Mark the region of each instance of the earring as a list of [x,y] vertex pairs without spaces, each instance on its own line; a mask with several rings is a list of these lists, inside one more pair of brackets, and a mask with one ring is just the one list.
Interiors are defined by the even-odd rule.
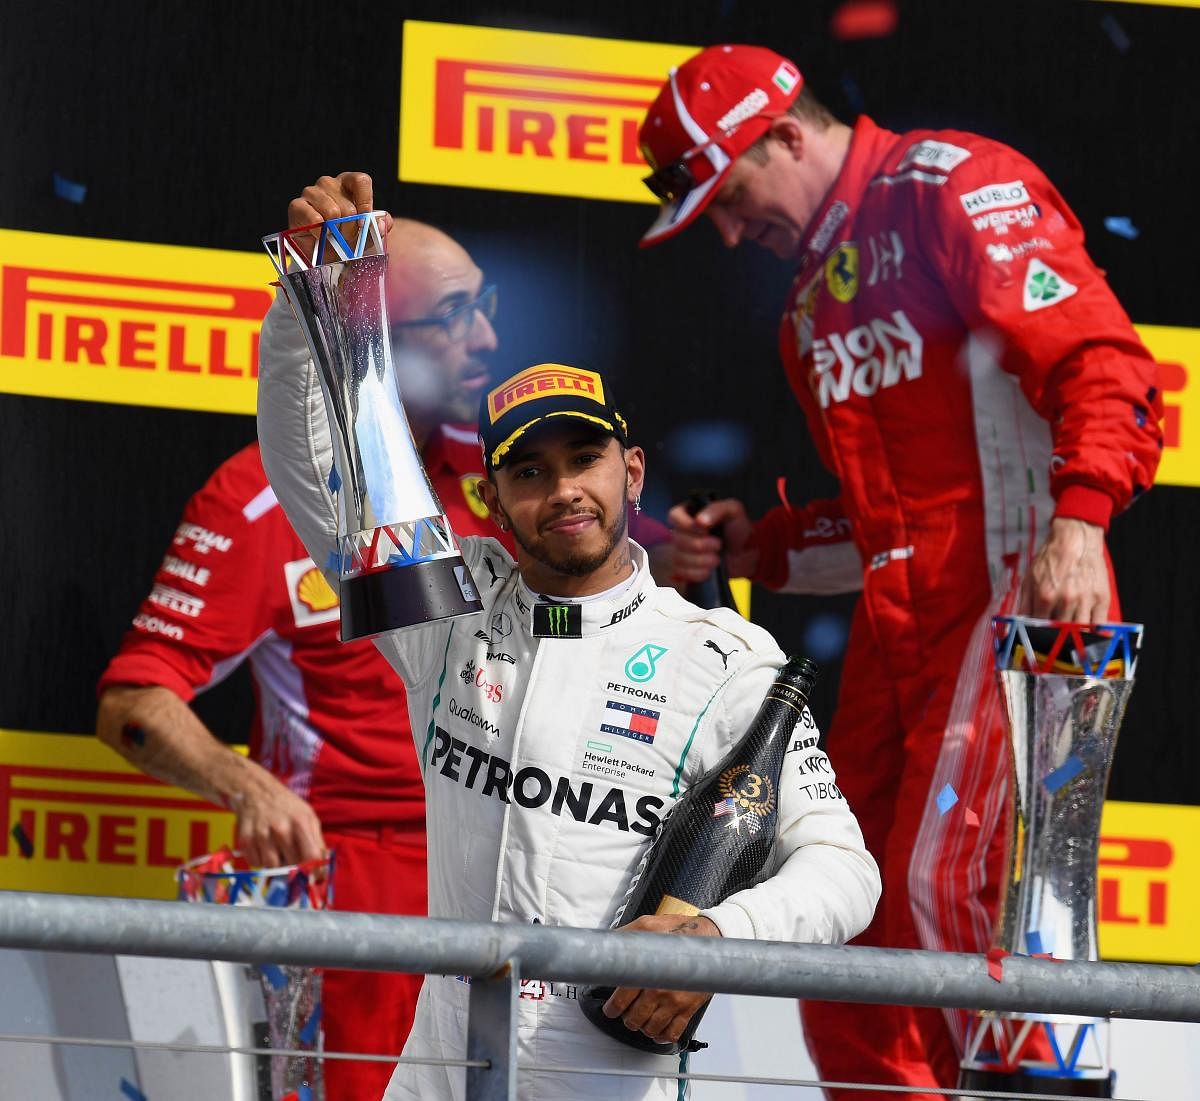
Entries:
[[640,501],[640,494],[637,494],[634,499],[633,504],[633,509],[635,513],[640,514],[641,510]]

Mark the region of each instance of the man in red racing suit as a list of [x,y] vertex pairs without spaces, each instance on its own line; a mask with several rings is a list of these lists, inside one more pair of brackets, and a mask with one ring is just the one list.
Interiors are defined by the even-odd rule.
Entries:
[[[806,91],[796,66],[765,48],[718,45],[675,70],[646,116],[640,135],[664,209],[642,244],[669,237],[705,211],[730,248],[747,238],[799,264],[779,333],[784,365],[823,461],[842,484],[838,499],[777,507],[752,525],[739,501],[717,502],[693,517],[674,509],[676,575],[699,577],[714,565],[722,547],[708,532],[722,523],[728,568],[783,592],[862,592],[851,628],[839,704],[827,748],[883,873],[884,894],[874,922],[856,943],[979,952],[990,943],[1003,859],[1008,752],[990,665],[990,616],[1003,609],[1092,623],[1121,616],[1102,537],[1112,517],[1152,483],[1161,447],[1155,365],[1084,247],[1080,223],[1037,167],[1010,148],[973,134],[947,131],[888,132],[863,116],[852,129],[838,122]],[[804,1026],[825,1079],[952,1088],[964,1037],[965,1013],[924,1008],[813,1003],[804,1006]],[[949,784],[959,801],[943,814],[937,796]],[[854,1098],[890,1096],[852,1090]]]
[[[422,915],[427,910],[423,790],[405,709],[395,704],[403,685],[370,640],[338,642],[339,602],[294,533],[267,482],[256,442],[224,462],[190,502],[128,634],[100,680],[100,735],[140,768],[193,789],[239,813],[238,843],[258,867],[297,862],[331,849],[336,859],[332,909]],[[395,1054],[409,1032],[422,975],[329,970],[325,972],[321,1023],[326,1050]],[[433,432],[423,454],[431,479],[456,534],[483,534],[491,525],[478,516],[473,484],[482,467],[475,431],[444,424]],[[186,705],[195,694],[219,682],[244,660],[249,664],[257,703],[247,761],[216,742]],[[325,1065],[326,1094],[330,1097],[382,1096],[392,1064],[330,1060]]]

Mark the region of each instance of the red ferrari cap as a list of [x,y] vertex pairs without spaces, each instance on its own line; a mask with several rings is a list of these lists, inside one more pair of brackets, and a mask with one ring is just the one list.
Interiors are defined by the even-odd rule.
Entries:
[[794,101],[804,83],[797,66],[768,48],[743,45],[719,45],[706,48],[672,71],[648,111],[639,132],[640,150],[653,171],[644,182],[664,204],[657,219],[641,239],[642,247],[654,244],[684,229],[703,211],[738,157],[766,132],[772,119],[781,116]]

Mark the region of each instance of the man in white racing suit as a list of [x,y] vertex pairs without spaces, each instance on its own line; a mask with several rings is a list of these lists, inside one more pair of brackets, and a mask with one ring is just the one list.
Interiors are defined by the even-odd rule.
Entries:
[[[493,539],[463,538],[461,548],[485,607],[480,614],[389,633],[376,643],[407,683],[409,712],[426,785],[430,914],[437,918],[608,927],[656,827],[679,794],[722,757],[746,729],[785,657],[769,635],[727,609],[703,610],[653,582],[642,549],[627,538],[628,513],[641,492],[645,455],[631,444],[605,379],[591,371],[541,363],[496,386],[481,402],[480,431],[488,477],[479,491],[497,525],[514,533],[517,560]],[[663,914],[639,919],[632,927],[649,931],[840,944],[867,926],[880,892],[879,875],[806,714],[798,723],[779,783],[779,817],[774,857],[761,882],[692,919]],[[327,562],[338,545],[336,503],[329,488],[332,454],[322,394],[298,326],[278,300],[263,327],[259,388],[259,430],[265,469],[284,508],[315,562]],[[604,1036],[582,1016],[572,986],[546,979],[522,984],[518,1040],[518,1064],[562,1069],[518,1073],[521,1098],[677,1098],[686,1093],[673,1078],[683,1061],[638,1051]],[[460,977],[431,975],[425,981],[405,1056],[463,1059],[469,987]],[[619,988],[605,1010],[659,1041],[677,1038],[705,995]],[[462,1099],[465,1077],[461,1069],[400,1063],[385,1099]],[[572,1073],[577,1066],[642,1071],[647,1077],[616,1078]]]

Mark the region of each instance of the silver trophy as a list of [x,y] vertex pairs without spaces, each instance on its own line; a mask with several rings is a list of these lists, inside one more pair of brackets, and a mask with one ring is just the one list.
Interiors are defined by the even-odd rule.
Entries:
[[[1097,865],[1102,809],[1120,725],[1132,687],[1143,627],[1135,624],[1082,625],[1000,615],[993,620],[996,668],[1010,729],[1012,829],[1008,853],[1007,883],[992,947],[1008,954],[1047,955],[1064,960],[1097,960]],[[1112,1075],[1107,1062],[1104,1019],[988,1011],[973,1016],[958,1085],[972,1089],[1112,1098]]]
[[328,482],[337,499],[339,548],[324,566],[337,569],[340,578],[341,638],[346,641],[416,624],[477,612],[483,607],[445,515],[420,460],[405,413],[392,354],[385,295],[387,260],[382,211],[371,211],[285,231],[262,238],[318,370],[333,443],[334,463]]

